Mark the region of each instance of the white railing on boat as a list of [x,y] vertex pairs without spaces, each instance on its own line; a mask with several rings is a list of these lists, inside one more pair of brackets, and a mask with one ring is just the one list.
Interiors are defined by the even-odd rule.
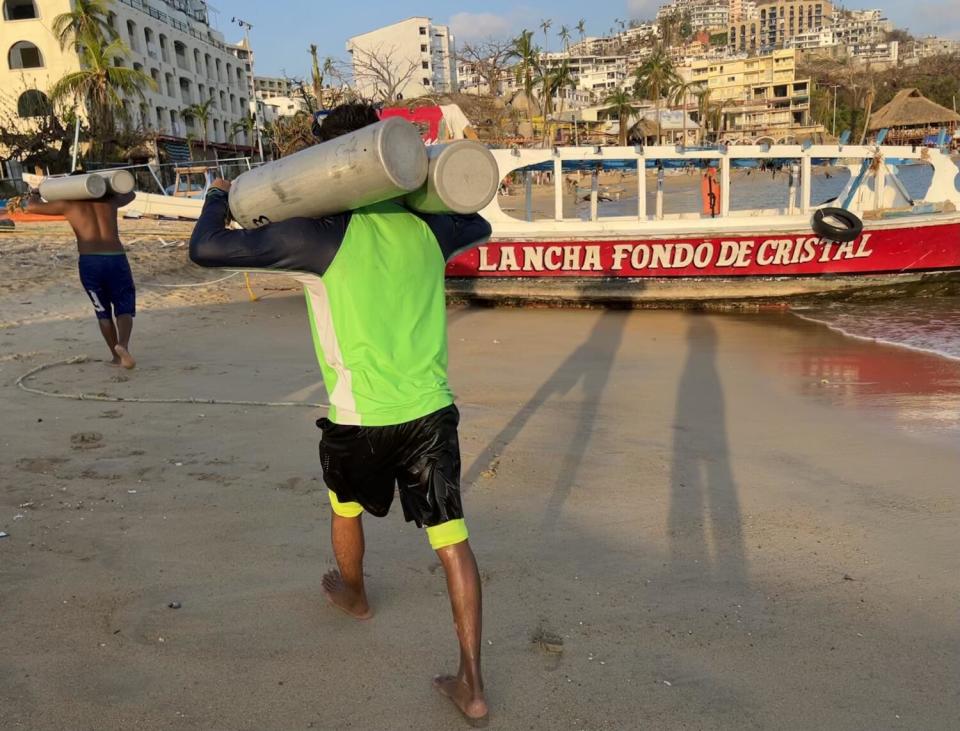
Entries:
[[[918,200],[949,204],[960,210],[960,194],[954,182],[960,170],[950,157],[939,150],[906,146],[788,145],[746,145],[703,149],[663,146],[558,147],[539,149],[500,149],[492,151],[499,165],[501,180],[521,169],[552,163],[554,194],[554,215],[552,219],[522,220],[505,213],[496,198],[482,213],[493,225],[496,235],[522,238],[554,233],[588,232],[592,235],[620,235],[644,222],[644,232],[677,232],[679,227],[686,233],[735,228],[746,231],[756,228],[770,229],[772,215],[786,224],[808,219],[816,207],[811,200],[813,169],[816,161],[828,161],[851,170],[851,180],[836,200],[855,213],[913,204],[896,178],[896,164],[888,161],[906,161],[929,164],[934,170],[929,188]],[[592,183],[590,220],[563,218],[564,162],[596,163],[599,168],[606,161],[634,161],[637,171],[637,209],[635,215],[599,217],[596,202],[596,177]],[[718,169],[720,188],[720,209],[718,215],[706,217],[664,213],[662,175],[659,179],[655,210],[648,211],[646,168],[649,161],[688,161],[692,164],[712,163]],[[779,211],[738,210],[731,213],[731,170],[735,160],[779,160],[794,166],[787,210]]]

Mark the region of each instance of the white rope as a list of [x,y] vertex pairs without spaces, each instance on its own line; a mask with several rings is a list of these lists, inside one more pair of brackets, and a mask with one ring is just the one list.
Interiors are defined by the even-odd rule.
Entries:
[[176,284],[167,284],[147,282],[137,282],[145,286],[151,287],[172,288],[177,288],[200,287],[216,284],[230,279],[242,273],[238,271],[218,279],[196,283]]
[[269,407],[286,407],[329,408],[329,404],[298,402],[279,402],[215,399],[195,397],[191,398],[158,398],[116,397],[97,394],[51,392],[26,385],[26,381],[42,371],[60,366],[82,364],[90,361],[88,356],[83,355],[40,365],[25,373],[16,379],[15,385],[25,392],[47,397],[83,401],[92,401],[122,403],[176,404],[246,406]]

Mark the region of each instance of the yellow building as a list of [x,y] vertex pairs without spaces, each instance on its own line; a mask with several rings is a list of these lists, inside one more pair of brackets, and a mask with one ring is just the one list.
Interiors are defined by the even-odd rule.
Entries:
[[829,24],[833,11],[832,3],[826,0],[757,0],[755,14],[751,17],[742,17],[737,21],[731,20],[729,32],[729,47],[736,52],[762,53],[778,48],[784,48],[791,39],[798,35],[820,30]]
[[[129,99],[124,103],[129,121],[162,137],[183,139],[189,136],[228,148],[234,137],[239,144],[252,144],[245,134],[234,136],[234,125],[250,114],[251,90],[243,60],[236,57],[234,47],[226,43],[221,33],[210,27],[205,0],[111,0],[109,22],[130,50],[128,57],[114,59],[115,64],[140,69],[154,80],[155,88],[144,89],[145,100]],[[80,56],[72,45],[62,50],[51,29],[54,17],[71,9],[71,0],[0,0],[0,107],[27,119],[48,104],[47,92],[62,76],[80,69]],[[206,131],[198,122],[185,108],[213,100]]]
[[764,55],[745,58],[696,60],[678,70],[684,80],[709,91],[711,105],[722,108],[726,137],[733,141],[751,141],[768,138],[775,142],[806,136],[821,131],[820,127],[811,123],[812,80],[796,78],[797,53],[796,49],[783,49]]

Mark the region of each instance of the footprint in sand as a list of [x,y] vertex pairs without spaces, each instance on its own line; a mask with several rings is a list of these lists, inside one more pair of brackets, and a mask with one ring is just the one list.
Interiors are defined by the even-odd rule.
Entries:
[[111,419],[122,418],[123,415],[121,411],[117,410],[108,410],[100,413],[99,418]]
[[79,432],[71,435],[71,444],[74,449],[91,449],[103,447],[103,435],[96,432]]
[[69,461],[68,459],[60,457],[39,457],[37,458],[23,458],[17,461],[16,465],[18,469],[29,472],[39,474],[44,474]]

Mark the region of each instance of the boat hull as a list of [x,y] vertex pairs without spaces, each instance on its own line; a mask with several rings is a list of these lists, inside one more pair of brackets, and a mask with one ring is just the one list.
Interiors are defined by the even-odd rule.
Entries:
[[494,239],[451,260],[447,269],[449,291],[458,297],[479,300],[562,302],[574,300],[637,303],[788,299],[858,292],[901,291],[927,285],[947,286],[960,279],[960,216],[952,215],[917,221],[882,222],[867,228],[856,240],[844,244],[828,241],[808,231],[787,230],[735,235],[656,237],[630,236],[569,240],[559,237],[530,240]]

